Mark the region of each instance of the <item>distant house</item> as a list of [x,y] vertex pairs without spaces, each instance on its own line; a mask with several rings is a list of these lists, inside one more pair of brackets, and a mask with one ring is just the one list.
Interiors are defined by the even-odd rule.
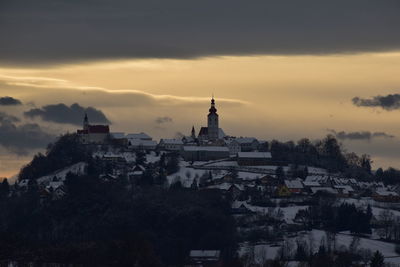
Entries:
[[128,139],[128,146],[133,149],[136,150],[136,149],[151,150],[155,150],[157,146],[157,142],[152,140],[134,139]]
[[244,214],[249,214],[254,213],[243,203],[238,203],[236,206],[235,203],[236,203],[235,201],[232,205],[231,209],[231,213],[235,215]]
[[216,160],[220,159],[229,158],[230,155],[229,150],[227,147],[215,146],[184,146],[182,152],[181,151],[182,156],[185,160],[186,161],[205,161]]
[[159,146],[160,149],[170,151],[180,151],[184,145],[182,140],[176,139],[161,139],[158,146]]
[[221,254],[219,250],[191,250],[189,255],[189,259],[187,264],[185,264],[185,267],[217,267],[222,266],[221,258]]
[[276,195],[279,197],[289,197],[291,194],[291,192],[285,184],[284,184],[277,186]]
[[332,187],[335,188],[342,197],[347,197],[352,195],[355,191],[352,187],[353,186],[347,185],[336,185]]
[[321,193],[327,193],[335,195],[339,194],[337,193],[339,192],[335,189],[331,187],[311,187],[310,190],[313,195]]
[[136,165],[129,173],[128,171],[128,176],[130,181],[133,182],[141,178],[145,170],[145,168],[141,165]]
[[125,163],[126,161],[125,157],[123,155],[119,154],[109,153],[105,153],[107,154],[104,154],[102,158],[103,160],[117,163],[117,162],[121,163]]
[[121,132],[113,132],[109,134],[114,143],[119,145],[126,146],[128,144],[128,140],[125,135],[125,133]]
[[145,133],[141,132],[142,133],[133,133],[127,134],[126,138],[129,139],[133,139],[144,140],[151,141],[152,139],[152,137]]
[[376,201],[383,202],[400,202],[400,197],[397,193],[392,191],[388,191],[384,189],[378,189],[380,190],[376,190],[372,195],[373,199]]
[[207,188],[210,189],[218,189],[222,191],[226,194],[227,193],[229,193],[233,200],[235,200],[239,198],[239,197],[244,191],[245,190],[243,186],[239,184],[229,183],[225,182],[220,184],[208,186]]
[[239,137],[241,138],[236,138],[235,141],[240,145],[241,149],[242,152],[246,152],[255,151],[258,149],[259,145],[259,143],[257,139],[253,137]]
[[229,139],[231,140],[225,140],[225,144],[228,148],[231,155],[237,155],[237,153],[241,152],[241,147],[239,143],[234,139]]
[[285,180],[284,182],[286,186],[291,193],[292,194],[298,194],[302,193],[302,192],[304,188],[303,184],[301,179],[296,179],[292,180]]
[[239,152],[237,155],[237,161],[240,166],[260,166],[271,165],[272,163],[272,157],[270,152]]

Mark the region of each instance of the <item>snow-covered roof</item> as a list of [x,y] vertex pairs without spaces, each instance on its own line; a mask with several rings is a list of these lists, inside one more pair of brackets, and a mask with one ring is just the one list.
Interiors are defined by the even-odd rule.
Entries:
[[125,138],[125,133],[121,132],[114,132],[110,133],[111,137],[115,139],[121,139]]
[[56,189],[61,186],[62,186],[65,184],[61,181],[52,181],[52,183],[51,181],[47,187],[48,188]]
[[220,251],[218,250],[191,250],[190,253],[190,257],[197,258],[219,258],[220,254]]
[[208,188],[224,190],[228,190],[233,186],[234,186],[243,192],[244,188],[242,185],[229,183],[225,182],[227,183],[223,183],[215,185],[208,186]]
[[305,180],[305,182],[312,182],[325,183],[327,181],[327,177],[326,176],[322,176],[312,175],[311,176],[307,176]]
[[334,194],[337,194],[337,190],[333,188],[329,187],[312,187],[311,189],[312,193],[322,192],[326,192]]
[[351,186],[347,185],[335,185],[334,188],[343,190],[349,192],[354,192],[354,190]]
[[383,190],[377,190],[376,193],[377,194],[380,196],[397,196],[399,195],[395,192]]
[[241,158],[264,158],[270,159],[272,157],[270,152],[238,152],[238,157]]
[[141,132],[142,133],[131,133],[126,136],[129,139],[144,139],[144,140],[146,139],[151,140],[152,138],[152,137],[145,133]]
[[161,139],[160,142],[161,143],[172,145],[183,145],[183,141],[179,139]]
[[309,187],[320,187],[321,185],[319,182],[315,181],[304,181],[303,184],[304,186]]
[[348,180],[350,181],[350,182],[354,184],[358,184],[357,183],[356,179],[352,178]]
[[20,180],[16,183],[20,186],[27,186],[28,185],[30,180],[28,179],[22,179],[24,180]]
[[229,152],[229,149],[227,147],[217,146],[184,146],[183,149],[185,151],[207,151],[224,152]]
[[290,189],[302,189],[303,187],[303,185],[301,179],[297,179],[293,180],[285,180],[284,182],[287,188],[288,187]]
[[135,139],[129,139],[129,142],[131,146],[156,146],[157,144],[157,142],[153,140],[149,140]]
[[255,141],[257,141],[257,139],[253,137],[240,137],[235,139],[238,143],[242,144],[247,143],[251,143]]

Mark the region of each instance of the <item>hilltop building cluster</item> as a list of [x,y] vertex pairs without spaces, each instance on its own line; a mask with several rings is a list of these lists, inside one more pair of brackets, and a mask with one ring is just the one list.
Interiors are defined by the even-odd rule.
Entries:
[[272,162],[271,154],[266,151],[265,141],[260,141],[253,137],[238,137],[228,136],[219,125],[219,117],[216,107],[215,99],[211,98],[211,103],[207,117],[207,127],[201,127],[199,133],[196,135],[195,127],[193,126],[189,135],[179,139],[162,139],[158,142],[146,133],[132,133],[128,134],[111,132],[108,125],[90,125],[88,117],[85,113],[82,129],[76,130],[83,144],[95,144],[99,145],[117,141],[118,143],[123,144],[132,149],[140,149],[148,151],[159,150],[172,151],[179,152],[186,161],[203,161],[223,159],[231,157],[237,157],[241,165],[264,165]]

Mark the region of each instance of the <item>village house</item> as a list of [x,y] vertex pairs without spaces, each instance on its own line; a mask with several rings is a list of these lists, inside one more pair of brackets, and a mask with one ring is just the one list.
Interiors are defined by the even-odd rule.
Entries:
[[220,258],[220,254],[221,254],[219,250],[191,250],[189,255],[189,259],[187,264],[183,265],[186,267],[218,267],[222,266],[222,263]]
[[225,146],[227,146],[231,155],[237,155],[237,153],[241,152],[241,147],[239,143],[234,139],[227,139],[229,140],[225,140]]
[[128,147],[134,150],[145,150],[149,151],[154,150],[157,148],[157,142],[153,140],[134,139],[128,139]]
[[257,139],[253,137],[240,137],[235,139],[235,141],[240,145],[242,153],[243,152],[248,152],[255,151],[258,149],[259,145],[259,143]]
[[398,202],[400,201],[400,197],[397,193],[392,191],[388,191],[384,189],[378,189],[380,190],[376,190],[372,195],[372,196],[375,201],[384,202]]
[[229,158],[230,154],[229,155],[229,150],[227,147],[215,146],[184,146],[182,151],[181,154],[185,161],[193,162],[194,161],[205,161],[216,160],[220,159]]
[[240,166],[261,166],[270,165],[272,164],[272,160],[271,153],[269,152],[239,152],[237,155],[237,161]]
[[205,189],[216,189],[221,190],[224,195],[225,195],[229,194],[233,200],[239,199],[240,194],[241,196],[245,189],[243,185],[234,183],[229,183],[225,182],[223,183],[209,186]]
[[125,135],[125,133],[121,132],[113,132],[109,134],[114,144],[121,146],[127,146],[128,144],[128,140]]
[[304,187],[301,179],[297,178],[298,179],[290,180],[284,180],[284,183],[286,187],[287,187],[291,194],[301,194],[303,191]]
[[133,133],[127,134],[126,138],[129,139],[134,139],[150,141],[152,140],[152,137],[147,134],[143,132],[139,133]]
[[184,145],[182,140],[176,139],[161,139],[158,146],[160,150],[175,151],[181,151],[181,150],[183,146]]

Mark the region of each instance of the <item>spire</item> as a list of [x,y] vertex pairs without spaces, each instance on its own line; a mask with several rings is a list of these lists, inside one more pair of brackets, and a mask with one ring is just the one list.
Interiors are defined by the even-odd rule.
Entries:
[[194,125],[193,127],[192,125],[191,136],[194,140],[196,137]]
[[87,114],[85,111],[85,114],[83,124],[83,130],[87,130],[89,127],[89,123]]
[[215,104],[214,93],[212,96],[211,102],[211,106],[209,110],[210,113],[216,113],[217,111],[216,107],[215,109]]

